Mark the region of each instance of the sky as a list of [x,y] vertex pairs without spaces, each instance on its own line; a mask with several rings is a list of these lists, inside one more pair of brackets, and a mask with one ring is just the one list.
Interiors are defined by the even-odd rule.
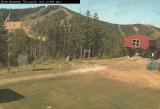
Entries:
[[[137,23],[144,24],[149,24],[155,26],[160,27],[160,0],[81,0],[81,3],[79,4],[61,4],[64,6],[72,10],[78,12],[82,12],[80,13],[85,14],[86,11],[89,10],[91,11],[91,14],[98,13],[100,20],[101,20],[112,23],[119,24],[133,24]],[[35,7],[43,5],[46,5],[44,4],[4,4],[0,4],[0,8],[24,8]]]

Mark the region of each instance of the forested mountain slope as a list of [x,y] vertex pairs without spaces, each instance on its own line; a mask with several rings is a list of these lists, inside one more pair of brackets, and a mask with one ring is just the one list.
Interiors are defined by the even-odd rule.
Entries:
[[[91,57],[117,57],[126,55],[126,52],[123,46],[123,38],[127,36],[127,35],[138,34],[148,35],[157,39],[160,39],[160,29],[156,27],[149,25],[138,24],[130,25],[123,25],[113,24],[99,20],[98,13],[91,13],[88,10],[85,15],[80,14],[61,6],[50,6],[46,7],[44,6],[36,8],[24,9],[11,9],[13,10],[5,9],[0,9],[0,21],[3,22],[7,17],[10,13],[10,21],[15,22],[22,21],[22,27],[18,29],[13,30],[10,35],[11,35],[12,39],[17,39],[12,41],[12,44],[15,45],[16,49],[13,49],[14,56],[12,57],[16,57],[20,53],[29,53],[32,61],[35,47],[35,42],[37,42],[37,49],[38,58],[46,57],[59,58],[69,55],[75,58],[82,58],[85,49],[90,49],[91,53]],[[25,47],[16,47],[22,45]],[[19,43],[23,42],[23,44],[14,44]],[[25,41],[17,41],[20,39]],[[40,37],[37,41],[37,37]],[[41,39],[45,38],[45,40]]]

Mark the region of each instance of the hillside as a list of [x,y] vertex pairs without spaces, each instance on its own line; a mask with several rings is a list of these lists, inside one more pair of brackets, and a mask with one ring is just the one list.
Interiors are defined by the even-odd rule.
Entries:
[[[107,22],[101,21],[97,18],[99,18],[98,13],[90,13],[90,11],[87,11],[85,16],[61,6],[50,6],[46,7],[44,6],[36,8],[24,9],[15,9],[10,10],[6,9],[0,9],[0,21],[4,21],[10,12],[10,19],[7,24],[6,28],[11,28],[12,36],[22,37],[19,33],[14,32],[18,30],[24,33],[22,35],[30,37],[32,41],[27,42],[27,51],[17,50],[16,56],[19,54],[18,51],[25,52],[29,53],[31,58],[33,59],[34,45],[34,39],[38,39],[37,48],[37,58],[45,57],[49,57],[56,58],[65,57],[69,55],[75,58],[82,58],[88,55],[83,53],[85,49],[90,49],[90,57],[108,57],[106,58],[114,57],[118,57],[127,55],[126,51],[123,46],[123,38],[128,35],[137,34],[141,34],[150,36],[157,39],[160,39],[160,28],[155,27],[150,25],[137,24],[131,25],[122,25],[114,24]],[[12,43],[17,43],[16,41]],[[160,44],[160,41],[157,42]]]

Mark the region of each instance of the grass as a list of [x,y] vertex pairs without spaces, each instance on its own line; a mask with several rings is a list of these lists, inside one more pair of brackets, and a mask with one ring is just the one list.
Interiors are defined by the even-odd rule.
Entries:
[[5,88],[13,90],[18,93],[25,97],[24,98],[16,101],[10,102],[8,102],[1,104],[4,109],[47,109],[48,105],[54,107],[51,109],[158,109],[160,106],[160,95],[159,90],[154,90],[138,87],[125,84],[120,82],[107,79],[103,78],[102,76],[95,73],[96,74],[86,74],[67,77],[59,77],[55,79],[40,80],[36,80],[14,84],[9,85],[5,86],[1,86],[1,88],[5,89]]
[[107,59],[99,59],[83,60],[76,60],[70,61],[68,62],[63,59],[49,59],[47,60],[38,60],[36,66],[36,70],[33,70],[33,64],[30,64],[26,66],[26,69],[23,68],[25,67],[11,67],[11,73],[10,71],[9,73],[7,68],[0,68],[0,79],[3,79],[15,77],[28,76],[40,74],[55,73],[64,73],[66,71],[82,68],[91,67],[93,67],[93,65],[110,65],[111,63],[115,63],[116,61],[117,60]]
[[56,60],[48,59],[50,60],[42,61],[43,62],[39,61],[38,61],[36,65],[36,70],[33,70],[33,64],[27,65],[25,70],[24,67],[12,67],[11,69],[11,73],[10,71],[9,73],[7,68],[1,68],[0,71],[0,79],[10,78],[15,77],[27,76],[40,74],[55,73],[64,73],[66,71],[72,70],[80,68],[83,68],[87,66],[91,66],[96,63],[94,62],[90,62],[87,60],[75,60],[68,62],[67,61],[60,59],[62,60]]

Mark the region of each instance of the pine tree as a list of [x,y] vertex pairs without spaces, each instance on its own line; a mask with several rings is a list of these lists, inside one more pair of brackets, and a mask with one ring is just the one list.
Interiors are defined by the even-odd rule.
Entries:
[[105,37],[102,35],[104,35],[101,27],[99,23],[99,20],[98,13],[95,13],[93,16],[93,25],[92,23],[93,27],[92,25],[93,29],[93,30],[92,34],[93,32],[92,40],[92,56],[100,56],[101,54],[100,53],[100,49],[102,46],[102,37]]
[[7,32],[4,27],[2,22],[1,24],[0,22],[0,65],[6,65],[7,63],[6,64],[7,60]]

